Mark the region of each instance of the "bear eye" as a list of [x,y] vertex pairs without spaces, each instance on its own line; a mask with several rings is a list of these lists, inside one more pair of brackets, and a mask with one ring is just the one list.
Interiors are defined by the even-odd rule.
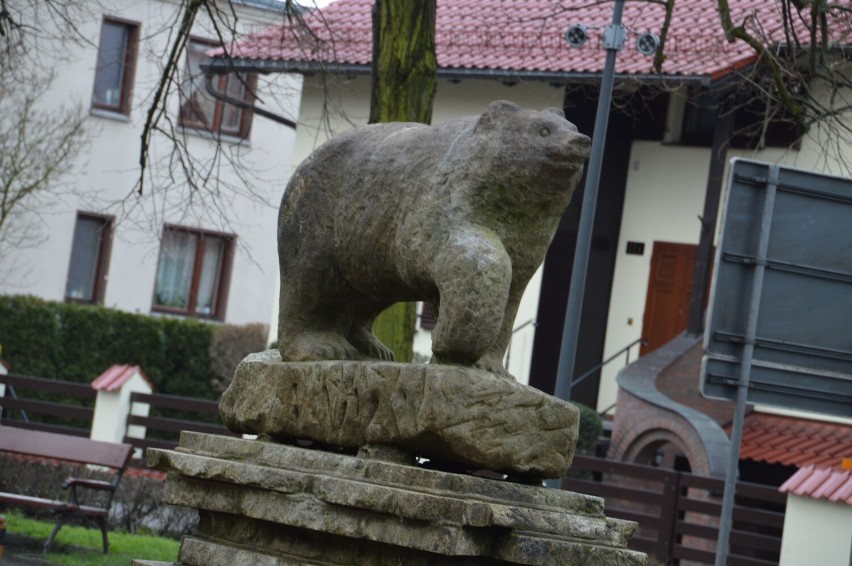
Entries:
[[550,129],[547,127],[542,127],[539,132],[541,136],[542,137],[546,137],[550,135]]

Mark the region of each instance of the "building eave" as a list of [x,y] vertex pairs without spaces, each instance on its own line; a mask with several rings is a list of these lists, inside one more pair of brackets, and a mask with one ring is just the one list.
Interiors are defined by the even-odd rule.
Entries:
[[[323,73],[334,75],[369,76],[371,70],[370,65],[341,63],[318,63],[314,62],[240,58],[234,59],[219,57],[210,62],[209,67],[213,72],[250,72],[266,74],[273,73],[293,73],[311,76]],[[504,69],[472,68],[452,68],[442,67],[437,70],[438,78],[447,80],[484,79],[498,80],[504,82],[539,81],[557,84],[599,82],[603,73],[575,72],[531,71]],[[691,83],[708,87],[713,81],[710,75],[671,75],[646,73],[648,74],[616,74],[616,82],[674,83]]]

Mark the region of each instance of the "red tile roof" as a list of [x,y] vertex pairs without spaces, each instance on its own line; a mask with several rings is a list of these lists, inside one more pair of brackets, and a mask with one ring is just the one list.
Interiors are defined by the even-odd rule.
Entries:
[[153,389],[153,385],[144,373],[139,366],[121,365],[113,365],[93,381],[91,385],[94,390],[116,391],[126,382],[138,373]]
[[[612,21],[613,2],[592,2],[545,0],[439,0],[437,6],[436,45],[439,67],[445,70],[479,71],[485,74],[598,74],[602,72],[605,54],[600,41],[601,30]],[[338,0],[322,10],[307,13],[304,19],[319,41],[296,40],[307,33],[294,33],[293,28],[274,26],[232,47],[234,58],[270,61],[304,62],[308,61],[357,66],[369,66],[371,59],[371,0]],[[662,73],[667,76],[719,78],[752,62],[755,54],[741,42],[731,44],[725,40],[719,19],[716,0],[679,0],[672,18]],[[641,55],[635,48],[636,34],[649,31],[659,34],[665,9],[659,3],[625,2],[623,24],[630,32],[627,45],[617,58],[617,72],[639,76],[651,72],[652,58]],[[734,23],[745,21],[751,30],[758,26],[774,41],[783,41],[780,9],[776,0],[729,0]],[[590,40],[580,49],[570,48],[562,37],[567,27],[580,21],[590,29]],[[847,27],[834,26],[847,34]],[[848,44],[850,37],[840,37]]]
[[746,416],[740,454],[740,458],[795,466],[799,467],[812,466],[828,468],[840,466],[843,458],[852,458],[852,426],[763,413],[752,413]]
[[809,465],[799,470],[779,488],[782,493],[786,492],[801,496],[806,496],[815,499],[825,499],[829,501],[844,503],[852,506],[852,471],[824,468]]

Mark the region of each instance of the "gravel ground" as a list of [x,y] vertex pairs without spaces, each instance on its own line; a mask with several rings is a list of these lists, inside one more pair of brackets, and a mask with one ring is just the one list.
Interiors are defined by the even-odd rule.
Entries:
[[7,532],[5,537],[4,552],[0,561],[0,565],[5,566],[24,566],[46,565],[53,564],[42,557],[43,542]]

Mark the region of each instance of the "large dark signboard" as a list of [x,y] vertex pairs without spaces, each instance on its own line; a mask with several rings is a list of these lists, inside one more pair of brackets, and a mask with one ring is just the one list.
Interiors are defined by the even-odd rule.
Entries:
[[709,397],[736,399],[744,362],[750,361],[750,375],[746,378],[748,402],[783,406],[791,408],[852,417],[852,181],[754,161],[733,160],[721,237],[718,245],[705,340],[705,356],[702,366],[702,393]]

